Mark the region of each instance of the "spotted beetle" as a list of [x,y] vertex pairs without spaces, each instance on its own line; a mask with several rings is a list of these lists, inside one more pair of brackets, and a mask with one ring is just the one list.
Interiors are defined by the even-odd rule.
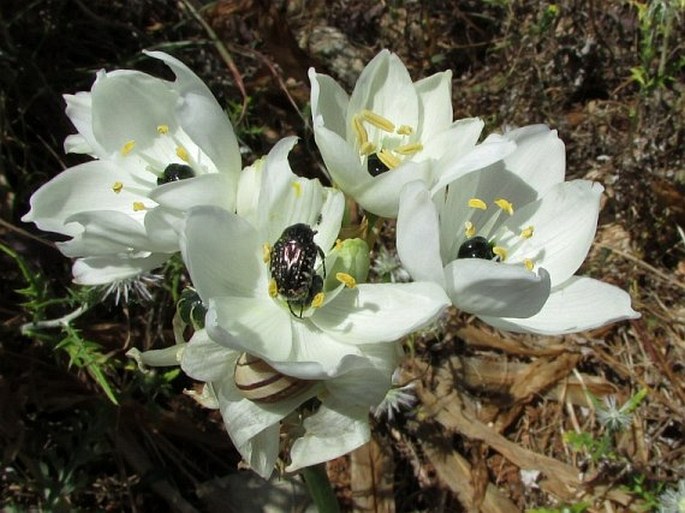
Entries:
[[[297,223],[286,228],[273,246],[270,256],[270,274],[276,284],[277,292],[287,301],[291,313],[297,317],[302,318],[304,308],[309,306],[315,297],[323,288],[323,278],[315,273],[316,256],[320,256],[322,261],[324,278],[326,273],[323,250],[314,242],[314,236],[317,232],[305,223]],[[299,306],[299,315],[292,309]]]

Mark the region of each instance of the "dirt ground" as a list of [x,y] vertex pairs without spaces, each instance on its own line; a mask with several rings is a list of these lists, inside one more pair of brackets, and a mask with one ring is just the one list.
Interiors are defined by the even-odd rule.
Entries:
[[[55,250],[53,237],[21,223],[31,193],[45,181],[83,158],[63,153],[63,139],[72,132],[61,95],[89,89],[96,69],[135,68],[166,77],[169,72],[140,53],[145,48],[173,53],[205,80],[233,120],[248,162],[264,154],[283,135],[302,137],[291,164],[302,175],[324,179],[309,124],[307,69],[313,66],[336,77],[350,92],[361,69],[383,47],[398,53],[415,79],[446,69],[452,70],[455,118],[478,116],[486,121],[486,132],[543,122],[558,130],[567,147],[567,178],[589,178],[604,185],[605,195],[595,242],[581,272],[630,291],[641,319],[581,334],[548,338],[502,334],[463,314],[451,311],[438,330],[414,339],[402,376],[415,382],[420,405],[412,411],[374,421],[374,441],[367,446],[327,465],[343,511],[407,512],[472,511],[495,512],[538,511],[655,511],[659,495],[685,478],[685,188],[685,50],[685,6],[677,0],[653,2],[576,0],[549,3],[526,0],[415,1],[221,0],[204,6],[196,0],[35,0],[0,1],[0,232],[2,271],[0,306],[0,435],[2,460],[0,504],[8,511],[246,511],[216,480],[242,467],[216,413],[203,410],[181,391],[194,385],[186,377],[167,374],[142,378],[123,355],[130,347],[157,348],[171,344],[172,289],[182,282],[156,288],[154,304],[98,305],[74,323],[83,337],[97,345],[95,364],[60,347],[64,332],[23,337],[18,330],[38,308],[17,290],[28,287],[15,253],[47,291],[42,297],[63,298],[69,295],[70,263]],[[616,431],[605,427],[601,413],[612,396],[619,406],[634,401],[628,422]],[[107,398],[93,369],[97,363],[118,396],[118,407]],[[68,312],[69,303],[57,300],[40,305],[40,311],[55,318]]]

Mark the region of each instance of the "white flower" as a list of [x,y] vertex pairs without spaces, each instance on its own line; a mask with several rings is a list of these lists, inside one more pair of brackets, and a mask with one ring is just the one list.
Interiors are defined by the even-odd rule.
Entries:
[[170,82],[133,70],[99,71],[90,91],[65,96],[67,104],[66,112],[78,131],[64,142],[68,152],[87,153],[97,160],[69,168],[36,191],[31,199],[31,209],[22,219],[26,222],[34,222],[41,229],[66,235],[72,239],[59,245],[65,256],[78,258],[74,267],[75,282],[86,284],[105,284],[128,279],[159,266],[178,249],[177,227],[184,211],[196,204],[210,204],[233,210],[240,167],[240,156],[236,138],[229,120],[205,84],[179,60],[161,52],[146,52],[149,56],[164,61],[176,75],[176,81]]
[[662,493],[659,498],[660,502],[658,512],[661,513],[685,513],[685,479],[681,479],[678,483],[677,489],[669,489]]
[[[396,55],[384,49],[363,70],[350,97],[333,78],[310,69],[312,118],[316,143],[335,184],[368,211],[383,217],[396,217],[401,188],[408,182],[419,179],[429,188],[447,183],[456,177],[495,162],[514,149],[514,145],[495,135],[476,146],[484,123],[475,118],[452,121],[451,72],[438,73],[414,83],[407,70]],[[449,165],[434,165],[442,161]]]
[[[431,280],[443,286],[456,307],[480,317],[487,323],[506,330],[550,334],[570,333],[595,328],[608,323],[640,316],[631,308],[629,295],[618,288],[590,278],[574,276],[589,250],[595,233],[602,187],[598,184],[582,180],[564,182],[565,166],[564,145],[554,132],[539,124],[508,132],[505,137],[517,143],[517,150],[501,162],[461,177],[433,194],[420,182],[411,183],[403,190],[397,228],[398,253],[405,267],[416,280]],[[478,258],[465,258],[464,252]]]
[[[339,231],[343,212],[343,196],[339,191],[322,187],[318,181],[296,177],[289,169],[287,155],[295,140],[291,138],[278,143],[263,162],[251,170],[260,176],[241,176],[241,188],[259,188],[258,203],[238,204],[238,215],[213,207],[198,207],[189,211],[181,243],[182,253],[197,291],[208,308],[205,324],[208,340],[194,345],[199,349],[214,352],[187,361],[184,367],[190,375],[215,384],[216,392],[229,433],[245,458],[262,475],[270,473],[278,451],[279,423],[307,399],[316,396],[323,404],[303,422],[304,435],[296,439],[290,452],[292,470],[346,453],[369,439],[368,416],[369,408],[380,402],[390,386],[390,377],[397,364],[396,340],[431,321],[449,302],[441,288],[431,283],[393,284],[355,284],[349,275],[338,276],[342,283],[328,277],[320,294],[295,307],[278,293],[269,271],[269,255],[285,228],[301,222],[316,230],[314,240],[325,256],[333,246]],[[276,371],[290,377],[318,382],[313,387],[295,396],[268,405],[247,400],[239,394],[232,379],[236,359],[243,352],[264,361]],[[317,274],[323,276],[323,262],[317,257]],[[214,375],[206,369],[221,367]]]

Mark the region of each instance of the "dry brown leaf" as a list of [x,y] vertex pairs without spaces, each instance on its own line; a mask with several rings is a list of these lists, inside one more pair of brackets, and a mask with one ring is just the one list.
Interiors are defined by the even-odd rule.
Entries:
[[351,486],[353,505],[353,512],[358,513],[395,513],[395,508],[393,483],[394,477],[394,463],[392,451],[388,441],[374,436],[369,442],[352,452],[350,462]]

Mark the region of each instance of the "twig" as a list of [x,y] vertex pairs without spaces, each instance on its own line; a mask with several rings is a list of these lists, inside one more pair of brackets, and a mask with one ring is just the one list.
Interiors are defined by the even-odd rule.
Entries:
[[193,4],[193,0],[182,0],[183,5],[187,8],[196,20],[200,23],[232,74],[235,82],[242,96],[242,104],[240,116],[236,123],[240,123],[246,114],[248,105],[248,96],[240,73],[232,57],[225,44],[221,41],[216,33],[213,29],[202,16],[198,10]]
[[679,281],[675,279],[639,258],[622,250],[600,242],[595,242],[596,245],[602,248],[607,249],[649,271],[664,280],[681,289],[685,290],[685,283]]

